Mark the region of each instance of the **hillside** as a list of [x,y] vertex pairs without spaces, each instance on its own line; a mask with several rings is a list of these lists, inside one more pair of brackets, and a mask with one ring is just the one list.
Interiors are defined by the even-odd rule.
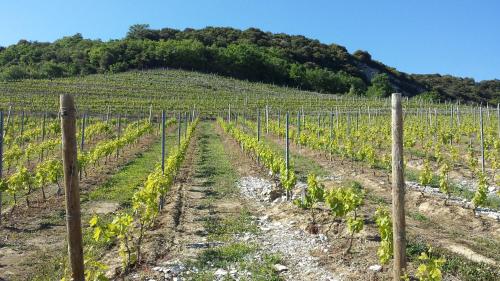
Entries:
[[62,38],[51,43],[34,42],[21,40],[16,44],[5,48],[0,46],[0,79],[9,81],[30,78],[36,79],[86,75],[95,73],[122,72],[131,69],[144,69],[168,67],[218,74],[241,79],[285,85],[326,93],[377,96],[385,96],[394,91],[398,91],[409,97],[421,95],[434,99],[500,103],[500,80],[495,80],[476,82],[472,79],[435,75],[417,75],[404,73],[375,60],[365,51],[356,51],[351,55],[344,46],[333,44],[327,45],[316,40],[297,35],[275,34],[252,28],[243,31],[232,28],[209,27],[202,29],[186,29],[182,31],[169,28],[157,30],[151,29],[146,25],[133,25],[124,39],[105,41],[84,39],[80,34]]

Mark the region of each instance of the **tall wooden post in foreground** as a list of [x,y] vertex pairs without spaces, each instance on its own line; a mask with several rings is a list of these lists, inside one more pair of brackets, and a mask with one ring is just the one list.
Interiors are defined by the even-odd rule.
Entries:
[[[166,117],[165,110],[162,110],[161,121],[161,165],[162,175],[164,175],[165,171],[165,161],[166,149],[165,144],[166,138],[165,127],[165,123]],[[163,194],[160,196],[159,209],[162,210],[164,206],[164,196]]]
[[61,124],[62,133],[63,161],[64,179],[66,203],[66,219],[68,239],[68,250],[72,272],[72,279],[75,281],[84,281],[84,265],[83,256],[82,237],[79,188],[77,156],[76,129],[76,111],[72,95],[60,95],[60,102]]
[[393,280],[400,280],[406,266],[406,260],[405,251],[406,247],[405,232],[405,225],[404,198],[405,192],[404,188],[405,184],[404,182],[403,159],[403,124],[401,98],[401,94],[395,92],[392,96],[392,211],[393,233],[394,257]]

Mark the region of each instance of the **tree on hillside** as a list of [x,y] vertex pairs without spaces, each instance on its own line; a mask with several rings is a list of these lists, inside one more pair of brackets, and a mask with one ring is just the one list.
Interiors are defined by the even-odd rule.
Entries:
[[355,57],[359,60],[366,63],[371,61],[372,59],[370,54],[366,51],[360,50],[358,50],[354,52],[353,55]]
[[13,65],[3,69],[0,73],[0,80],[9,81],[13,81],[22,79],[30,77],[29,76],[29,75],[25,68],[22,67],[17,65]]
[[155,40],[159,40],[160,36],[159,31],[150,29],[150,28],[149,24],[137,24],[130,26],[130,27],[126,37],[129,39],[138,39],[142,40],[144,39]]
[[368,89],[367,92],[367,96],[378,97],[385,97],[390,95],[393,91],[393,89],[390,83],[388,75],[384,73],[375,74],[371,81],[371,85]]

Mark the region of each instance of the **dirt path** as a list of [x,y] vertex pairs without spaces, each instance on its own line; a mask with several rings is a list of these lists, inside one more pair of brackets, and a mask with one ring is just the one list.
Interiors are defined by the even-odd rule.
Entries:
[[192,171],[186,174],[186,181],[181,183],[173,192],[171,201],[160,227],[164,233],[168,232],[167,227],[173,228],[170,244],[164,245],[165,253],[159,258],[128,277],[133,280],[322,280],[337,280],[337,276],[322,266],[320,259],[312,253],[323,248],[322,237],[310,235],[296,226],[293,221],[282,221],[280,208],[268,202],[257,202],[252,198],[242,196],[241,181],[250,178],[262,179],[266,183],[266,172],[255,164],[252,159],[242,153],[237,144],[226,136],[216,124],[204,122],[200,124]]

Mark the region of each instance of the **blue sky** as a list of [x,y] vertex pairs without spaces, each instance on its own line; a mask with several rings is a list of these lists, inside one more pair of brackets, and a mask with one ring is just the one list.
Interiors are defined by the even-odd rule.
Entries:
[[207,26],[229,26],[242,29],[256,27],[266,31],[305,35],[325,43],[335,43],[345,46],[351,52],[360,49],[369,51],[373,58],[399,70],[411,73],[439,73],[474,78],[478,80],[500,78],[500,1],[490,0],[425,0],[331,1],[256,0],[252,1],[224,0],[188,1],[148,0],[138,1],[98,0],[76,1],[72,0],[36,1],[18,0],[14,1],[0,0],[0,45],[5,46],[16,43],[20,39],[49,41],[79,32],[86,38],[98,38],[105,40],[124,37],[130,25],[138,23],[149,23],[153,28],[170,27],[181,29],[188,27],[199,28]]

